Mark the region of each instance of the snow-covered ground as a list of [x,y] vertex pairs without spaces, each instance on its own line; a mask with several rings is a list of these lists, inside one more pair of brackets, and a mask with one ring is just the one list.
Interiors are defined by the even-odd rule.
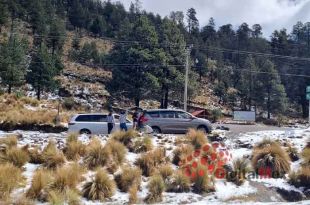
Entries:
[[[310,200],[292,203],[282,201],[278,201],[279,197],[273,196],[269,198],[265,196],[261,196],[260,186],[255,186],[259,184],[267,190],[273,188],[278,188],[300,192],[303,191],[287,183],[286,179],[262,179],[258,178],[249,180],[241,186],[237,186],[233,183],[222,180],[217,180],[215,184],[216,192],[205,195],[200,195],[192,193],[164,193],[164,199],[162,204],[222,204],[226,203],[232,204],[232,198],[234,203],[251,204],[278,204],[282,203],[289,204],[310,204]],[[252,151],[251,147],[265,138],[268,139],[279,140],[283,142],[289,142],[300,151],[304,148],[306,144],[310,139],[310,128],[306,129],[292,129],[289,131],[264,131],[247,133],[228,138],[225,143],[232,154],[234,159],[241,157],[247,157],[251,155]],[[21,131],[16,130],[12,133],[20,133],[19,145],[39,145],[44,148],[50,139],[55,140],[60,149],[64,146],[67,133],[62,133],[58,134]],[[175,147],[174,142],[178,136],[172,135],[163,135],[160,137],[153,137],[153,145],[160,146],[167,148],[167,154],[170,158]],[[119,191],[105,204],[125,204],[128,200],[128,194]],[[25,167],[24,175],[27,179],[27,186],[22,189],[26,189],[29,187],[33,173],[39,166],[27,163]],[[143,177],[142,188],[138,194],[139,198],[144,198],[147,194],[147,178]],[[134,153],[129,152],[126,157],[127,163],[132,164],[139,155]],[[82,135],[78,138],[84,143],[91,141],[87,135]],[[295,170],[299,168],[301,160],[291,164],[291,168]],[[89,202],[82,198],[83,204],[97,204],[100,202]],[[0,131],[0,138],[6,136],[8,133]],[[225,137],[227,131],[219,131],[221,136]],[[106,136],[98,136],[104,142],[108,139]],[[18,194],[24,190],[15,190],[13,194]],[[85,177],[90,178],[92,173],[89,172]]]

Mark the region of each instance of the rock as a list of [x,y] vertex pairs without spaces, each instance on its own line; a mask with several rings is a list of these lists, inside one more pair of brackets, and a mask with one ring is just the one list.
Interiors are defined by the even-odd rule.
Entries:
[[286,200],[290,202],[293,202],[300,201],[304,198],[303,197],[302,193],[292,190],[288,190],[281,188],[277,188],[276,191]]

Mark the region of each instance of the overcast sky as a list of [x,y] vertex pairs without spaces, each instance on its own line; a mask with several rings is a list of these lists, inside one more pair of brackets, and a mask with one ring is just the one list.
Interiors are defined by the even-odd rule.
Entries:
[[[292,26],[298,21],[306,22],[310,20],[310,0],[234,0],[140,0],[142,3],[142,8],[150,12],[157,13],[163,16],[169,15],[171,11],[184,11],[186,14],[186,10],[191,7],[195,8],[197,12],[197,16],[200,22],[200,26],[207,24],[210,17],[214,17],[217,26],[231,23],[236,29],[241,23],[246,22],[250,25],[257,23],[261,24],[263,27],[264,36],[269,37],[275,29],[280,29],[284,27],[291,31]],[[130,2],[135,0],[117,0],[124,4],[127,9],[129,8]]]

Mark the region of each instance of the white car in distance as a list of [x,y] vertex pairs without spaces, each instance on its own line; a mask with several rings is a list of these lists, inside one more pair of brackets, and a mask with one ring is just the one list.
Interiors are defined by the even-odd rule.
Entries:
[[[91,134],[108,134],[107,118],[107,114],[97,113],[90,113],[88,114],[77,114],[72,117],[69,123],[68,132],[70,133]],[[115,125],[112,131],[113,132],[120,130],[119,115],[115,114],[113,114],[113,115],[115,119]],[[127,128],[132,130],[133,126],[133,122],[127,119]],[[145,132],[149,134],[153,132],[152,128],[146,125]]]

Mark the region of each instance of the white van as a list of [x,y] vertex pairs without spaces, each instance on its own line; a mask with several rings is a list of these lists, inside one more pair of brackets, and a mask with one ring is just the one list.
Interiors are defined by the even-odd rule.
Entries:
[[[108,114],[96,113],[91,113],[87,114],[80,114],[74,115],[71,119],[69,123],[69,127],[68,131],[69,133],[71,132],[83,134],[108,134],[107,117]],[[115,114],[114,114],[113,115],[115,119],[115,125],[112,131],[113,132],[119,130],[120,130],[119,115]],[[130,129],[133,127],[133,122],[127,119],[127,128]],[[146,127],[145,132],[148,133],[152,133],[153,131],[151,127],[147,126]]]

